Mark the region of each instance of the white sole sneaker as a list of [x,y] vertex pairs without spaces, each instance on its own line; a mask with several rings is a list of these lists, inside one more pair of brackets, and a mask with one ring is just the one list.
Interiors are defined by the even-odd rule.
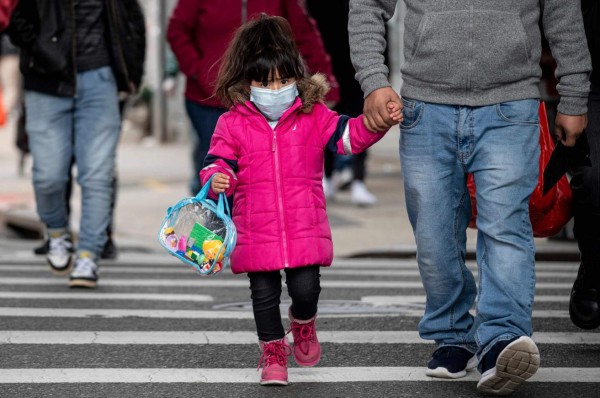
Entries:
[[488,370],[481,377],[477,385],[478,390],[485,393],[495,395],[507,395],[511,394],[524,382],[535,374],[539,368],[540,360],[539,350],[531,338],[526,336],[522,336],[505,347],[498,356],[495,367]]
[[478,362],[477,357],[474,355],[468,362],[465,370],[460,371],[455,373],[451,373],[447,368],[440,367],[433,369],[426,368],[425,374],[428,376],[433,377],[447,379],[456,379],[461,378],[466,376],[468,371],[473,370],[477,366]]
[[59,276],[65,275],[70,273],[73,264],[73,260],[70,254],[66,260],[60,256],[54,256],[50,254],[46,256],[47,263],[50,267],[52,273]]

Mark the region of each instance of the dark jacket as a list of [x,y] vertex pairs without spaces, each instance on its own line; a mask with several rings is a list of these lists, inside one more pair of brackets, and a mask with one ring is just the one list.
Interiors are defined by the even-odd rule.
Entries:
[[595,86],[600,86],[600,1],[596,0],[582,0],[582,10],[585,29],[588,42],[588,46],[592,60],[592,74],[590,80]]
[[[20,68],[24,78],[24,89],[59,96],[68,97],[76,95],[75,39],[74,32],[74,0],[21,0],[13,14],[8,32],[14,44],[21,48]],[[145,22],[141,7],[136,0],[105,0],[106,26],[108,50],[111,57],[111,66],[120,91],[134,92],[141,82],[145,52]]]

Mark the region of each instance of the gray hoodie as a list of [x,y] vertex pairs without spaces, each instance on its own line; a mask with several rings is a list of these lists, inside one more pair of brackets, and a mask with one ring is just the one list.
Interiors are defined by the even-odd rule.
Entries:
[[[539,98],[541,39],[539,24],[540,18],[557,64],[556,75],[559,80],[557,88],[561,98],[558,111],[568,115],[586,114],[591,64],[582,21],[580,2],[575,0],[405,0],[406,6],[404,44],[405,62],[401,69],[403,79],[402,96],[428,102],[472,106],[480,106],[528,98]],[[384,64],[385,34],[384,24],[393,16],[397,0],[350,0],[349,27],[351,55],[356,71],[356,79],[360,82],[365,96],[378,88],[389,86],[387,68]]]

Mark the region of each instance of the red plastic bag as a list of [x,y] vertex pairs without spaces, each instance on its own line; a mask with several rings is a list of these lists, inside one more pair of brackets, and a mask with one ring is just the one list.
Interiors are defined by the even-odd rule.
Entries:
[[[542,101],[539,108],[540,130],[540,155],[538,183],[531,196],[529,205],[530,217],[533,229],[533,233],[535,237],[548,237],[557,234],[572,217],[572,192],[566,175],[562,177],[556,185],[545,195],[543,195],[543,172],[550,158],[555,145],[550,134],[545,105]],[[475,191],[476,192],[473,175],[469,174],[467,178],[467,183],[471,200],[472,216],[469,227],[476,228],[476,221],[477,211]]]

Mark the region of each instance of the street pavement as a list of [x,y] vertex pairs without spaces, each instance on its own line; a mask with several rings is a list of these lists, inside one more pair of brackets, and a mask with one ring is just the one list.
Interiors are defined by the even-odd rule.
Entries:
[[[368,186],[378,197],[378,205],[359,209],[352,204],[348,192],[340,192],[328,206],[336,255],[333,267],[322,271],[323,290],[319,310],[318,329],[324,355],[316,368],[298,368],[291,358],[290,386],[283,388],[259,387],[257,365],[259,356],[246,276],[228,273],[204,278],[166,254],[155,239],[166,209],[187,194],[190,148],[184,139],[164,146],[124,135],[119,151],[119,191],[115,221],[115,239],[121,252],[117,260],[101,262],[99,287],[92,291],[67,289],[67,279],[53,276],[42,258],[31,254],[39,239],[29,239],[42,231],[35,214],[28,159],[23,177],[16,174],[18,159],[10,134],[0,129],[0,345],[0,397],[314,397],[476,397],[477,371],[458,381],[437,381],[424,376],[424,366],[435,346],[418,338],[417,325],[424,308],[424,297],[414,255],[415,248],[404,205],[401,175],[397,154],[398,133],[393,131],[370,151]],[[597,330],[588,332],[573,327],[567,315],[569,293],[577,271],[577,251],[574,243],[537,238],[537,288],[534,309],[534,338],[540,346],[542,368],[514,397],[600,397],[600,335]],[[79,189],[74,190],[72,228],[79,230]],[[472,256],[477,231],[469,230],[469,248]],[[285,314],[290,301],[284,293],[281,313]]]

